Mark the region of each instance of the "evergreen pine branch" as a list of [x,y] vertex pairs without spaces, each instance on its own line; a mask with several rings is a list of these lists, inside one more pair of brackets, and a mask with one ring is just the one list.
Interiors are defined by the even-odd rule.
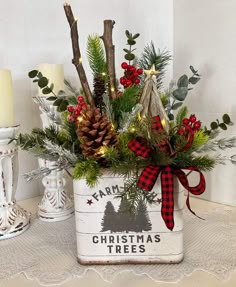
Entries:
[[218,149],[224,150],[228,148],[235,148],[236,146],[236,137],[229,137],[231,138],[226,138],[216,139],[218,140],[212,139],[210,140],[199,149],[195,152],[208,152],[215,151]]
[[59,113],[50,108],[50,106],[46,103],[46,99],[44,99],[41,97],[35,96],[37,97],[33,97],[34,102],[37,103],[42,111],[42,112],[46,113],[46,114],[48,117],[52,122],[53,123],[57,125],[62,125],[62,123],[61,118]]
[[184,118],[187,117],[188,112],[188,108],[185,106],[183,107],[181,107],[178,112],[176,116],[176,125],[181,125]]
[[187,152],[182,152],[177,154],[173,162],[172,161],[172,165],[177,167],[179,168],[196,167],[201,170],[204,171],[209,171],[213,169],[216,164],[216,159],[207,155],[196,156],[194,157],[191,153]]
[[27,182],[32,181],[32,180],[44,177],[50,174],[51,172],[52,171],[48,168],[41,167],[28,173],[26,173],[23,175]]
[[121,133],[127,132],[130,126],[134,121],[137,117],[138,114],[142,111],[143,107],[141,104],[136,104],[132,109],[132,111],[130,112],[122,112],[121,115],[121,121],[120,125],[121,127],[119,131]]
[[109,94],[105,94],[103,95],[103,99],[105,114],[106,114],[109,121],[114,124],[115,120],[114,122],[114,116],[113,107],[111,103],[110,98],[108,95]]
[[74,166],[75,166],[78,160],[78,155],[76,155],[70,151],[61,146],[50,141],[46,139],[44,142],[44,146],[48,153],[48,154],[53,155],[54,155],[61,160],[62,160],[68,163],[69,165]]
[[92,160],[86,160],[88,161],[83,161],[77,162],[77,163],[73,171],[73,178],[76,179],[86,179],[86,183],[91,187],[95,186],[96,185],[98,180],[101,175],[101,173],[99,165],[96,161]]
[[191,150],[194,151],[198,150],[200,148],[205,146],[209,140],[209,136],[207,135],[206,134],[201,128],[199,131],[195,132],[193,141],[191,146]]
[[[150,44],[145,47],[140,59],[138,61],[138,66],[143,69],[146,70],[150,69],[153,65],[155,65],[155,69],[159,71],[160,73],[157,77],[157,87],[159,88],[161,87],[163,83],[163,79],[166,67],[172,58],[168,51],[164,50],[161,52],[160,50],[157,52],[153,43],[152,41]],[[145,77],[143,74],[141,81],[143,82]]]
[[101,74],[106,73],[106,67],[105,54],[102,41],[99,36],[100,35],[90,35],[89,37],[88,35],[87,46],[87,53],[89,64],[95,78],[98,75],[103,75]]

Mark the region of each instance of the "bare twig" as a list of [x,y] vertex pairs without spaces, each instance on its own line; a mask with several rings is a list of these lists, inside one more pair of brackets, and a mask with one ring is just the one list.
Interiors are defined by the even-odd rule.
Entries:
[[80,79],[81,83],[83,89],[88,102],[90,105],[94,106],[94,102],[90,88],[87,79],[82,63],[81,52],[80,53],[79,43],[79,39],[77,27],[77,21],[74,17],[71,7],[68,3],[65,3],[64,6],[65,13],[71,29],[71,36],[73,52],[73,58],[72,62],[75,66]]
[[105,48],[106,54],[106,58],[107,68],[109,76],[109,94],[110,98],[114,99],[116,96],[116,89],[117,91],[116,84],[115,64],[115,46],[113,45],[112,36],[112,30],[115,23],[115,21],[109,20],[104,20],[104,32],[102,37],[101,35],[101,39],[103,40]]

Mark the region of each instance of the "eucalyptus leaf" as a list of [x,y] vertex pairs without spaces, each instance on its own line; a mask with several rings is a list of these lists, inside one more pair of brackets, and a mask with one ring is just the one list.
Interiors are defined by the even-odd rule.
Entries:
[[50,94],[52,91],[50,88],[46,87],[42,89],[42,93],[46,95],[46,94]]
[[61,102],[62,104],[63,99],[58,99],[52,104],[55,106],[60,106]]
[[138,33],[132,36],[134,37],[131,38],[135,39],[139,37],[141,35]]
[[222,118],[223,118],[223,122],[226,124],[230,124],[231,120],[228,114],[224,114]]
[[222,130],[227,130],[227,127],[225,123],[220,123],[219,126]]
[[177,103],[174,103],[176,104],[172,105],[171,109],[173,110],[177,110],[180,106],[182,106],[183,103],[181,102]]
[[123,51],[127,53],[131,53],[130,52],[128,49],[124,48]]
[[48,99],[46,100],[50,101],[54,101],[58,98],[54,96],[51,96],[46,98]]
[[38,78],[42,78],[43,76],[41,72],[39,71],[37,75]]
[[50,88],[52,91],[54,89],[54,85],[55,84],[51,83]]
[[57,92],[57,97],[62,98],[63,98],[67,95],[66,94],[64,90],[59,90],[58,94]]
[[135,45],[136,43],[136,41],[132,39],[128,39],[127,41],[129,45]]
[[186,75],[182,75],[179,79],[177,83],[177,85],[179,88],[182,87],[186,87],[187,88],[189,83],[188,76]]
[[48,79],[45,77],[43,77],[39,79],[38,84],[39,87],[42,88],[46,87],[48,84]]
[[62,112],[66,110],[68,105],[68,101],[67,100],[63,100],[58,108],[59,111]]
[[128,30],[126,30],[125,33],[127,37],[130,37],[130,34]]
[[135,58],[135,55],[131,53],[130,54],[126,54],[125,57],[126,60],[131,61]]
[[38,72],[38,70],[33,70],[28,73],[29,78],[35,78],[37,76]]
[[169,118],[169,120],[174,120],[174,115],[170,113],[168,116]]
[[193,74],[196,74],[197,72],[191,64],[190,67],[189,67]]
[[210,125],[212,130],[214,130],[218,128],[218,124],[216,122],[212,122]]
[[191,83],[193,85],[197,83],[200,79],[201,78],[195,77],[190,77],[189,79],[189,83]]
[[188,93],[188,89],[185,87],[181,87],[173,91],[172,96],[173,94],[173,97],[180,101],[184,101]]

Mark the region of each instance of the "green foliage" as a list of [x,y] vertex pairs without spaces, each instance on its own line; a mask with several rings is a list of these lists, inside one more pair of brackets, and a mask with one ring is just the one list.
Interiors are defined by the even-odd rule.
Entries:
[[193,88],[189,88],[189,84],[194,85],[200,80],[200,76],[197,71],[192,67],[194,66],[190,66],[190,70],[191,70],[193,74],[189,79],[187,75],[183,75],[178,79],[177,84],[177,88],[172,92],[172,96],[177,100],[182,102],[183,101],[184,101],[188,93],[188,91],[192,89]]
[[88,160],[86,161],[82,161],[77,163],[73,171],[73,178],[76,179],[86,179],[86,183],[90,186],[92,187],[96,185],[98,179],[101,174],[100,168],[98,163],[96,161],[92,160]]
[[[168,51],[163,50],[163,51],[158,50],[158,53],[152,41],[150,44],[145,47],[140,59],[138,61],[138,66],[144,70],[148,70],[154,65],[156,70],[157,70],[161,73],[157,75],[157,87],[159,88],[162,86],[163,82],[164,75],[166,68],[172,57],[171,56]],[[143,83],[144,82],[145,76],[144,74],[141,79]]]
[[205,126],[205,133],[210,136],[213,132],[219,130],[217,129],[227,130],[228,127],[226,126],[232,126],[233,124],[233,122],[231,120],[229,115],[228,114],[224,114],[222,117],[222,122],[220,122],[217,118],[215,121],[211,122],[210,127],[210,129],[207,129]]
[[129,63],[135,59],[135,54],[133,52],[137,49],[132,49],[132,45],[133,47],[136,43],[136,40],[139,36],[140,34],[139,33],[135,34],[134,35],[127,30],[126,29],[125,34],[127,38],[127,45],[129,45],[129,49],[123,49],[123,50],[125,53],[125,59],[129,61]]
[[54,85],[48,86],[49,80],[45,77],[42,74],[42,73],[37,70],[33,70],[28,73],[29,78],[33,79],[34,84],[35,83],[37,83],[38,87],[42,90],[42,93],[46,95],[46,94],[50,94],[50,93],[54,94],[55,97],[56,95],[53,91]]
[[176,116],[176,125],[181,125],[184,118],[186,118],[188,113],[188,108],[185,106],[181,108],[178,112]]
[[94,76],[95,77],[104,73],[106,73],[106,65],[105,54],[102,41],[99,35],[90,35],[88,36],[87,45],[87,53],[89,64]]
[[209,171],[213,169],[216,163],[216,159],[207,155],[193,156],[191,152],[187,151],[185,152],[181,152],[176,155],[172,164],[172,165],[177,167],[179,168],[196,167],[201,170],[204,171]]
[[49,87],[49,79],[48,79],[42,75],[42,73],[37,70],[33,70],[28,73],[29,78],[34,79],[33,81],[35,84],[36,82],[38,86],[42,91],[42,93],[46,95],[51,94],[53,94],[51,96],[46,98],[47,100],[52,101],[53,101],[53,105],[57,107],[57,111],[60,112],[62,112],[66,110],[69,103],[64,91],[59,91],[58,95],[55,94],[53,90],[54,86],[53,82]]
[[201,129],[195,133],[194,136],[193,142],[191,148],[192,150],[196,150],[208,142],[209,138],[207,134]]
[[118,125],[119,125],[120,121],[122,117],[122,112],[131,112],[133,107],[136,105],[138,97],[139,92],[139,88],[138,87],[133,85],[125,89],[123,93],[118,97],[111,102],[114,115],[114,118]]

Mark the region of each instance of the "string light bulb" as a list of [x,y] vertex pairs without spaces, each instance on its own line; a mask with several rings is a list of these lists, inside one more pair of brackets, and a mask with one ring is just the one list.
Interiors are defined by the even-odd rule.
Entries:
[[83,118],[84,117],[81,116],[77,117],[77,121],[80,122],[84,121],[83,120]]

